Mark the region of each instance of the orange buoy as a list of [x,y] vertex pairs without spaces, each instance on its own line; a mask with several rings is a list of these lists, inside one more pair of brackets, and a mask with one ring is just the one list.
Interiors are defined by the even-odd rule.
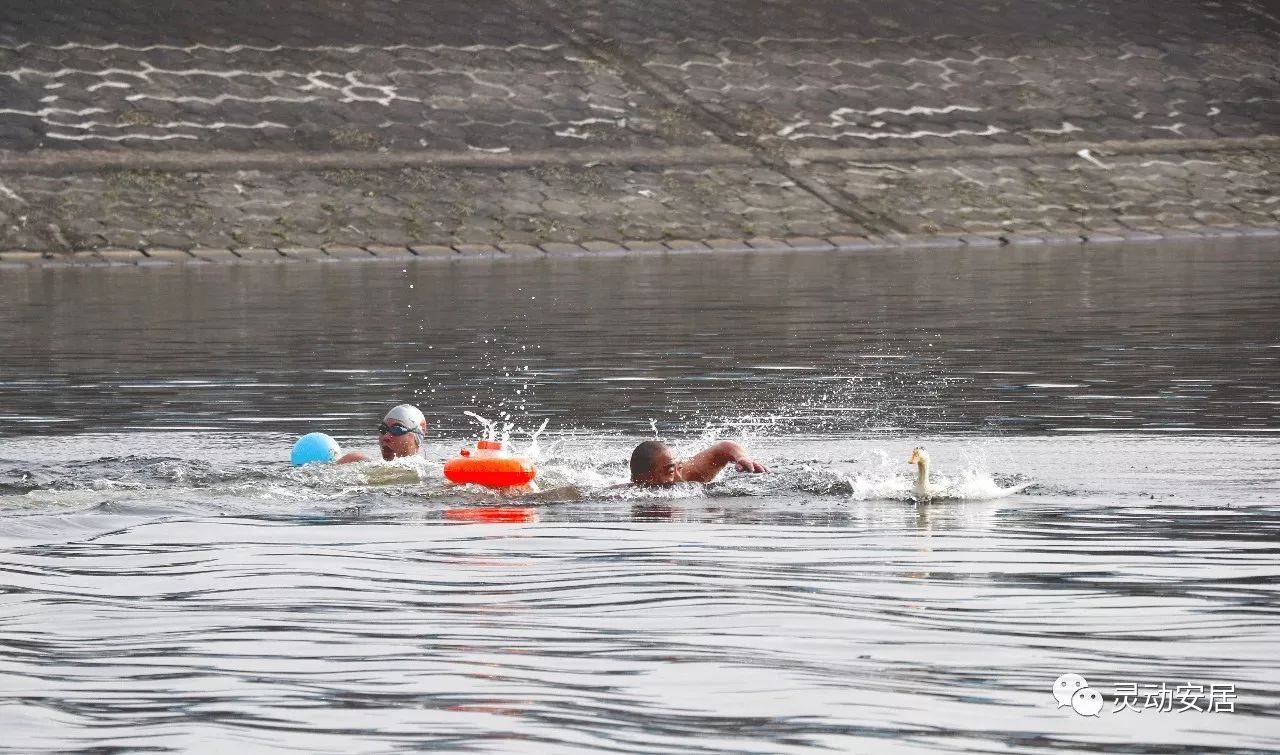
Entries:
[[460,484],[476,484],[492,488],[503,488],[529,484],[536,476],[536,468],[525,459],[513,456],[504,449],[502,442],[482,440],[477,442],[475,450],[463,448],[458,457],[447,462],[444,467],[444,474],[449,481]]

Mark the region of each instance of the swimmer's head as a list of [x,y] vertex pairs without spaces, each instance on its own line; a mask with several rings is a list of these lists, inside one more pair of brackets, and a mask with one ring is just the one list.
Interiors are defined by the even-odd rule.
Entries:
[[631,479],[633,483],[649,485],[668,485],[680,481],[678,461],[675,452],[667,445],[659,441],[646,441],[639,444],[634,450],[630,459]]
[[402,404],[394,407],[386,413],[379,427],[379,447],[383,460],[388,461],[401,457],[415,456],[420,452],[422,443],[425,439],[427,425],[424,414],[416,407],[409,404]]

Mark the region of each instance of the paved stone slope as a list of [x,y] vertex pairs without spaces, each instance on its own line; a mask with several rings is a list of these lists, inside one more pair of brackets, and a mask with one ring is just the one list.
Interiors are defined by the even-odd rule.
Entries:
[[[23,206],[0,197],[0,206],[27,214],[21,231],[3,236],[9,249],[92,249],[353,247],[606,241],[868,236],[877,234],[838,212],[782,174],[763,167],[734,166],[606,167],[537,167],[521,170],[453,169],[192,172],[108,171],[66,178],[37,175],[7,176],[8,185],[22,185]],[[1107,157],[1098,165],[1077,157],[997,160],[940,160],[878,164],[826,163],[809,167],[819,178],[869,208],[893,217],[907,235],[946,238],[1032,236],[1086,237],[1098,234],[1280,227],[1280,152],[1232,152]]]
[[311,0],[217,0],[152,6],[117,0],[10,0],[0,21],[0,249],[57,252],[113,248],[389,246],[769,237],[1076,234],[1171,229],[1280,228],[1276,170],[1280,144],[1280,12],[1279,2],[1171,0],[1157,5],[1105,0],[762,1],[758,0],[504,0],[487,3]]
[[1169,137],[1252,136],[1280,132],[1279,61],[1275,22],[1244,5],[1173,0],[1159,5],[1093,0],[1065,3],[1023,0],[971,3],[930,0],[852,3],[822,0],[802,4],[751,0],[661,0],[639,3],[570,0],[559,19],[581,19],[585,39],[610,45],[708,110],[764,142],[816,147],[941,146]]
[[[156,18],[126,3],[97,0],[74,6],[19,1],[5,25],[0,53],[1,149],[143,148],[148,149],[519,149],[605,145],[703,144],[710,136],[626,76],[630,67],[646,71],[727,124],[771,146],[926,146],[1169,137],[1250,136],[1280,132],[1278,37],[1269,20],[1237,5],[1174,0],[1159,6],[1103,0],[1057,3],[1011,0],[996,2],[760,2],[756,0],[665,0],[638,2],[578,0],[551,5],[372,2],[273,3],[266,19],[246,3],[205,2],[196,15],[172,10]],[[603,62],[591,54],[603,48],[617,55]]]

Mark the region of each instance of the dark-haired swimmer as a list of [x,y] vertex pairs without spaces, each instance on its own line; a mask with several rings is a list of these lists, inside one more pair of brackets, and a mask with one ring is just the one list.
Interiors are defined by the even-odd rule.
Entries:
[[631,481],[643,485],[669,485],[679,482],[711,483],[726,466],[733,463],[739,471],[754,473],[768,473],[768,468],[754,460],[741,445],[732,441],[721,441],[685,460],[678,459],[673,449],[659,441],[644,441],[633,450],[630,461]]

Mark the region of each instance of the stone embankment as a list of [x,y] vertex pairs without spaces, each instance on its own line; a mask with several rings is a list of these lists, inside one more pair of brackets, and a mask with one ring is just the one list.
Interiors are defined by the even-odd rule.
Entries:
[[165,264],[176,261],[494,257],[748,249],[1069,242],[1280,233],[1280,17],[1264,3],[1175,0],[1155,5],[1103,0],[1053,4],[1024,0],[891,2],[715,0],[509,0],[504,3],[284,0],[265,6],[230,0],[157,8],[106,0],[67,4],[13,0],[0,23],[0,264]]

